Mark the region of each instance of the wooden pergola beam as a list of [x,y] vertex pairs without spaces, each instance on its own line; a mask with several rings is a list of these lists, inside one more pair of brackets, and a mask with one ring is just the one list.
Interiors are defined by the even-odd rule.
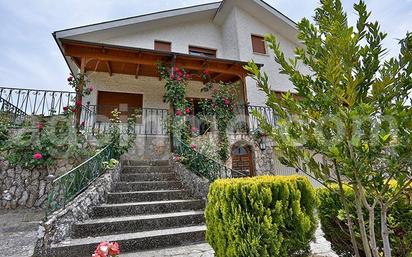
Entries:
[[112,76],[112,71],[111,67],[110,62],[108,59],[106,62],[107,69],[110,76]]
[[137,63],[136,70],[135,78],[138,79],[140,70],[140,66],[142,65],[138,64]]

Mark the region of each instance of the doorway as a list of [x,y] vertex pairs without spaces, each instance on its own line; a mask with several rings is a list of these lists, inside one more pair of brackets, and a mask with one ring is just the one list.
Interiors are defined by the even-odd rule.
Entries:
[[244,145],[240,145],[236,146],[236,144],[232,149],[231,155],[232,163],[232,169],[237,171],[241,173],[245,176],[254,176],[253,162],[253,158],[251,148],[248,146]]

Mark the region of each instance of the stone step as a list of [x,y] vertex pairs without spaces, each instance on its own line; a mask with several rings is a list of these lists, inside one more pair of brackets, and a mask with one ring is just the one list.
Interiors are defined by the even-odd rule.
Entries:
[[128,182],[139,181],[165,181],[176,180],[176,176],[174,172],[169,172],[167,173],[129,173],[121,174],[120,179],[120,181]]
[[151,201],[177,200],[180,199],[187,199],[191,198],[189,192],[185,190],[156,190],[154,191],[145,191],[127,192],[109,193],[107,199],[107,204],[126,203],[134,202]]
[[169,165],[169,160],[122,160],[122,166],[165,166]]
[[170,173],[171,171],[170,166],[168,165],[166,166],[123,166],[122,169],[121,173],[123,174],[127,174],[144,173]]
[[144,214],[168,213],[192,210],[202,210],[205,206],[205,200],[188,200],[177,200],[159,201],[141,202],[133,203],[111,204],[104,204],[99,206],[93,207],[92,216],[96,218],[111,217],[128,216]]
[[114,234],[127,233],[142,231],[146,231],[156,229],[156,230],[186,226],[201,225],[205,222],[203,211],[187,211],[185,212],[168,213],[160,214],[144,215],[108,218],[96,219],[89,220],[85,222],[76,224],[73,227],[73,238],[77,238],[94,237],[98,231],[99,236]]
[[113,184],[113,191],[116,192],[123,192],[138,191],[159,190],[167,190],[178,189],[182,189],[182,184],[178,181],[145,181],[143,182],[118,182]]
[[164,247],[175,246],[204,242],[205,236],[206,226],[203,225],[199,226],[193,226],[169,229],[157,230],[132,233],[86,238],[68,240],[53,246],[50,250],[49,257],[59,257],[63,256],[68,257],[90,257],[99,243],[104,241],[117,242],[119,243],[121,252],[128,252],[153,249]]

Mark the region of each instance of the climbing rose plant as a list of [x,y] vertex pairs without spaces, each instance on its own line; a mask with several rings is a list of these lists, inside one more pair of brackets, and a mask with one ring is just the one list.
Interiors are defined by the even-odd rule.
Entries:
[[[235,111],[236,103],[235,105],[236,95],[236,84],[226,84],[220,83],[217,87],[212,90],[212,98],[202,102],[202,106],[203,112],[210,116],[214,116],[216,118],[216,122],[218,131],[218,137],[219,141],[218,152],[220,158],[224,163],[229,157],[230,153],[229,148],[228,129],[230,125],[235,117]],[[207,87],[207,86],[202,90],[209,91],[211,86]]]

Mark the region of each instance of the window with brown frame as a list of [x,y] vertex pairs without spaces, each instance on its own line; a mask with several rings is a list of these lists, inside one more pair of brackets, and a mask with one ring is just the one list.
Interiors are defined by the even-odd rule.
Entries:
[[251,36],[253,52],[255,53],[266,54],[266,47],[265,43],[264,38],[263,36],[253,35]]
[[194,55],[201,56],[212,57],[216,57],[216,50],[214,49],[205,48],[201,47],[189,46],[189,54]]
[[[97,121],[108,122],[111,117],[111,113],[114,109],[118,109],[121,113],[121,117],[120,118],[122,122],[127,122],[127,118],[132,114],[134,114],[136,109],[142,110],[143,106],[143,95],[141,94],[123,93],[103,91],[98,91],[97,104]],[[141,118],[136,122],[141,123]]]
[[164,51],[171,52],[171,42],[161,41],[155,40],[154,43],[154,49],[160,51]]

